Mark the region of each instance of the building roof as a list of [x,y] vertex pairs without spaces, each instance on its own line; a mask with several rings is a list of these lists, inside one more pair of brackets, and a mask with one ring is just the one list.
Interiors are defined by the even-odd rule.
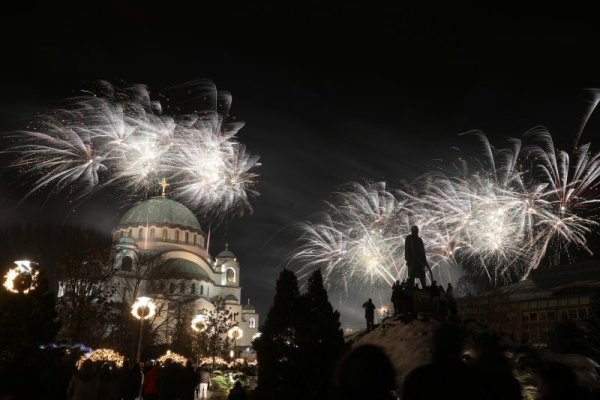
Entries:
[[236,255],[232,252],[228,250],[224,250],[219,253],[218,252],[217,258],[236,258]]
[[536,271],[526,280],[502,287],[484,294],[488,296],[508,296],[512,301],[521,300],[526,300],[564,295],[575,292],[600,289],[600,261],[593,261],[584,263],[577,264],[559,267],[553,269]]
[[119,244],[127,244],[134,245],[135,243],[135,241],[131,238],[124,236],[120,238],[119,238],[117,242]]
[[245,304],[244,306],[243,304],[242,310],[245,311],[250,311],[254,312],[255,310],[254,306],[250,304]]
[[230,294],[229,294],[224,297],[224,300],[229,301],[235,301],[237,302],[238,300],[234,295]]
[[154,278],[161,278],[159,277],[177,279],[183,278],[186,279],[198,279],[211,280],[207,272],[199,265],[189,260],[178,258],[172,258],[166,260],[158,267]]
[[225,243],[225,249],[219,253],[218,252],[217,258],[230,258],[235,259],[236,257],[236,255],[228,249],[229,244],[227,243]]
[[194,214],[186,207],[180,203],[170,199],[162,197],[155,197],[139,203],[127,211],[119,223],[119,227],[134,225],[135,226],[150,224],[163,225],[176,225],[201,231],[200,225]]

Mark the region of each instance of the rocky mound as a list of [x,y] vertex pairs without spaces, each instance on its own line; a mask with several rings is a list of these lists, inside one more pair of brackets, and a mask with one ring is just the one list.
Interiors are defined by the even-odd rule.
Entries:
[[[432,333],[441,322],[435,319],[431,319],[420,315],[417,319],[410,321],[404,321],[394,318],[388,318],[370,333],[360,332],[346,337],[347,342],[353,347],[368,344],[376,345],[382,348],[386,353],[395,367],[397,381],[400,386],[407,374],[415,368],[428,363],[431,359],[431,343]],[[544,348],[538,348],[517,343],[506,337],[500,337],[500,342],[505,350],[505,355],[513,365],[513,373],[522,385],[524,397],[535,398],[537,391],[539,366],[546,361],[555,361],[563,363],[573,369],[578,376],[580,383],[584,385],[595,394],[600,395],[600,365],[590,358],[577,354],[558,354]],[[477,357],[476,351],[473,345],[477,336],[487,332],[486,328],[473,323],[465,325],[468,335],[464,356],[467,361]]]

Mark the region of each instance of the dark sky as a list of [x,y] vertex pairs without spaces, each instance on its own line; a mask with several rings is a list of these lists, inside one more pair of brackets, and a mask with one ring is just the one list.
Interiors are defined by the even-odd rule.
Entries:
[[[460,145],[459,133],[481,128],[499,145],[506,136],[518,136],[538,123],[549,127],[558,143],[571,143],[591,96],[583,89],[600,87],[600,30],[593,5],[567,9],[550,7],[473,9],[423,2],[419,6],[394,2],[394,8],[377,1],[359,5],[314,2],[285,2],[276,6],[263,2],[238,7],[229,2],[195,4],[128,2],[108,1],[97,7],[56,3],[40,5],[20,3],[17,10],[6,10],[0,17],[1,54],[0,129],[5,132],[20,125],[23,119],[87,87],[89,82],[99,79],[147,84],[151,89],[201,78],[212,79],[218,88],[233,92],[233,113],[247,124],[238,135],[251,153],[261,155],[259,198],[254,202],[255,214],[235,221],[216,235],[219,248],[226,237],[242,264],[243,298],[250,297],[264,317],[271,303],[275,278],[285,262],[285,255],[293,244],[289,226],[312,215],[338,186],[357,179],[385,180],[410,179],[436,166],[435,158],[452,159],[451,146]],[[1,180],[0,218],[2,226],[31,221],[60,224],[64,218],[62,205],[29,202],[15,209],[14,176],[7,174]],[[107,201],[95,200],[80,208],[74,221],[110,231],[123,211]],[[595,141],[600,119],[592,117],[582,140]],[[346,305],[357,310],[364,299],[350,299]],[[348,312],[345,321],[355,321]]]

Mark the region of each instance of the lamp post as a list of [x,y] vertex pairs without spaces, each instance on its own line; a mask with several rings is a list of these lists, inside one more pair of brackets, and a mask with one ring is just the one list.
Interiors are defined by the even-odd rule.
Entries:
[[151,318],[155,315],[156,311],[156,306],[149,297],[138,297],[136,301],[132,306],[131,312],[134,317],[140,320],[140,326],[136,360],[139,362],[141,354],[141,348],[143,332],[143,321]]
[[16,267],[9,269],[5,276],[5,281],[3,285],[9,292],[20,294],[27,294],[36,288],[37,279],[39,272],[33,268],[31,264],[36,264],[28,260],[18,260],[20,261],[15,261]]
[[233,339],[233,343],[234,343],[232,352],[231,356],[234,360],[235,358],[235,351],[236,343],[237,339],[239,339],[243,337],[243,330],[237,326],[235,326],[230,329],[229,330],[227,334],[229,338]]

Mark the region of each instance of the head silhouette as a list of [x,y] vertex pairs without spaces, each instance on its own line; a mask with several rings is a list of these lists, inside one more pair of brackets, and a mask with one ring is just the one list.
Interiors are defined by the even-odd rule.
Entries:
[[432,340],[433,340],[432,346],[433,358],[435,360],[452,361],[456,361],[460,360],[460,356],[462,351],[465,338],[465,333],[460,326],[450,323],[441,324],[434,332]]
[[411,234],[414,236],[418,236],[419,230],[418,226],[414,225],[412,226],[411,227]]
[[394,368],[389,359],[382,349],[373,345],[363,345],[354,349],[344,357],[338,366],[335,377],[335,381],[340,398],[345,399],[393,399],[390,393],[396,387]]

